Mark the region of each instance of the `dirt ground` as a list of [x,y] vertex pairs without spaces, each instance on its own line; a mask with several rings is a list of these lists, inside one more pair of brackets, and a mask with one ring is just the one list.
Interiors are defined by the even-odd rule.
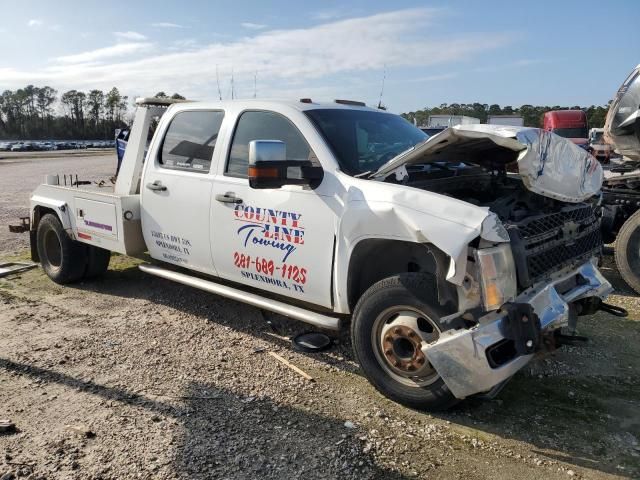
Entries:
[[[306,330],[304,325],[271,315],[279,333],[274,333],[257,309],[144,274],[137,269],[137,261],[116,255],[105,278],[68,287],[59,287],[47,279],[39,268],[0,280],[0,418],[14,421],[18,431],[0,434],[0,479],[19,477],[38,479],[308,478],[551,479],[583,478],[588,479],[640,478],[640,299],[621,282],[610,256],[605,257],[603,271],[619,290],[609,300],[631,310],[626,320],[602,313],[581,320],[578,332],[590,338],[588,345],[565,348],[516,375],[495,400],[469,399],[446,414],[428,414],[401,407],[380,396],[358,372],[346,334],[336,338],[336,345],[326,354],[298,354],[285,337]],[[80,173],[80,178],[107,179],[115,167],[114,156],[0,160],[0,261],[27,257],[28,236],[9,234],[5,225],[27,212],[29,193],[47,173]],[[275,351],[316,378],[309,382],[267,354]]]

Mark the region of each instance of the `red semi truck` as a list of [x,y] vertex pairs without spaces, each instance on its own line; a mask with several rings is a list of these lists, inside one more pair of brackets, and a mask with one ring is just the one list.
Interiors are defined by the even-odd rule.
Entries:
[[575,144],[587,150],[589,148],[587,116],[585,112],[581,110],[557,110],[544,113],[543,124],[543,129],[554,133],[570,140]]

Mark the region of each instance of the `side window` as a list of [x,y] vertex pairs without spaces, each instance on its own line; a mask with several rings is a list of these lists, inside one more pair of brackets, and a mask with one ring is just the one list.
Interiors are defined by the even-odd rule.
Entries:
[[249,111],[242,113],[237,123],[225,172],[230,176],[246,177],[248,168],[248,144],[254,140],[282,140],[286,145],[287,160],[315,160],[315,156],[310,147],[302,135],[292,122],[285,117],[275,112],[259,111]]
[[211,162],[220,127],[225,113],[221,111],[185,111],[179,113],[172,119],[164,138],[158,161],[163,168],[184,170],[205,173],[209,172]]

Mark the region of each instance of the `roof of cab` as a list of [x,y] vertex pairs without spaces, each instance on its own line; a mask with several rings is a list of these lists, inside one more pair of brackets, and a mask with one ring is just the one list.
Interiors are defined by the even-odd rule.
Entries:
[[390,113],[383,110],[370,107],[332,102],[303,102],[299,100],[283,99],[241,99],[217,101],[203,101],[205,102],[187,100],[171,101],[171,99],[160,99],[152,97],[136,99],[136,105],[154,105],[167,106],[175,104],[185,105],[186,104],[195,105],[199,108],[223,108],[233,106],[243,108],[253,108],[268,109],[276,106],[283,107],[283,106],[302,111],[317,109],[340,109],[355,110],[374,111],[384,113]]

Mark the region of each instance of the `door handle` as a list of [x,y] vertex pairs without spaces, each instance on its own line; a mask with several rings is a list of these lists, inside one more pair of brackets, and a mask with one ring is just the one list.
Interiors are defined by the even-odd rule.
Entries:
[[149,190],[156,191],[167,191],[167,187],[163,185],[162,185],[160,181],[157,180],[152,183],[147,183],[146,186]]
[[216,200],[223,203],[228,203],[239,204],[243,203],[243,202],[242,198],[236,197],[234,192],[227,192],[224,194],[216,194],[215,197]]

